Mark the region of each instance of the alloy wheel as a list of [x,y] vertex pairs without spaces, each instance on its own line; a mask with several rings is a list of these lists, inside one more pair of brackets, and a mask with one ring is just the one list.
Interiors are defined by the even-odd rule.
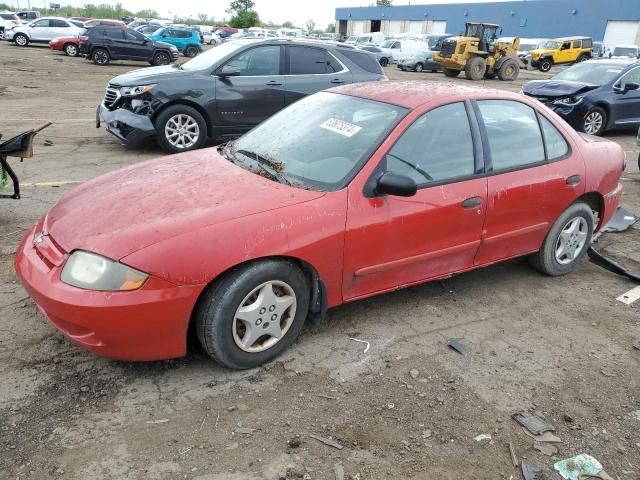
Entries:
[[200,129],[198,124],[194,118],[186,114],[177,114],[170,118],[165,125],[165,136],[168,142],[174,147],[181,150],[189,148],[196,144],[200,135]]
[[567,222],[561,231],[556,243],[555,254],[555,258],[558,263],[562,265],[566,265],[574,261],[581,253],[584,249],[588,235],[588,225],[586,220],[582,217],[575,217]]
[[236,344],[241,350],[252,353],[262,352],[272,347],[284,337],[291,327],[295,317],[297,302],[296,296],[291,286],[284,282],[275,280],[261,284],[250,292],[241,303],[235,314],[232,326],[233,338]]
[[28,39],[23,35],[17,35],[15,39],[15,43],[19,46],[26,46],[28,42]]
[[108,61],[108,56],[106,52],[102,50],[99,50],[94,53],[94,59],[96,63],[102,65],[107,63]]
[[599,112],[590,112],[587,116],[584,122],[584,129],[585,133],[590,134],[596,134],[602,129],[604,120],[602,116]]
[[77,54],[77,47],[74,45],[70,44],[65,47],[65,53],[69,56],[76,56]]

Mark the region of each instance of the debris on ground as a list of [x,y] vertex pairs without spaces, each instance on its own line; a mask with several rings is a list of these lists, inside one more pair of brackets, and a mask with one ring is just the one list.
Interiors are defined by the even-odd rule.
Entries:
[[287,447],[293,449],[299,448],[301,446],[301,442],[299,437],[297,436],[288,441],[287,443]]
[[351,340],[362,343],[366,344],[366,346],[363,352],[363,353],[367,353],[370,347],[370,343],[367,341],[366,341],[351,337],[349,337],[350,339]]
[[547,456],[552,456],[558,453],[558,449],[552,444],[548,443],[534,442],[533,447],[533,448],[539,451],[543,454]]
[[525,433],[536,441],[542,443],[561,443],[562,441],[559,437],[548,431],[541,435],[535,435],[531,433],[524,428],[522,429]]
[[169,422],[169,419],[159,419],[157,420],[151,420],[145,422],[148,424],[160,424]]
[[335,472],[335,479],[338,480],[344,480],[344,467],[341,465],[343,464],[335,464],[334,468]]
[[520,412],[517,412],[512,415],[512,418],[534,435],[541,435],[548,431],[555,432],[555,428],[546,422],[540,417],[529,412],[524,411]]
[[457,339],[453,338],[448,341],[448,347],[452,349],[461,354],[466,356],[470,351],[467,347],[462,344],[459,339]]
[[410,375],[413,379],[417,379],[419,375],[419,371],[416,369],[411,369],[409,373]]
[[341,450],[344,448],[343,445],[336,441],[332,439],[313,434],[309,434],[309,438],[310,437],[319,441],[324,444],[337,449]]
[[601,229],[601,233],[617,233],[626,231],[640,219],[639,217],[625,209],[620,206],[609,222]]
[[519,460],[514,446],[511,440],[508,444],[510,454],[512,461],[513,466],[514,468],[518,467],[519,463]]
[[246,435],[250,435],[256,431],[254,428],[240,427],[239,427],[235,429],[235,433]]
[[48,139],[46,139],[43,144],[45,145],[43,146],[53,146],[54,144],[52,140]]
[[593,457],[587,454],[580,454],[570,458],[559,461],[554,464],[554,468],[564,479],[571,480],[583,480],[587,478],[598,478],[604,480],[609,480],[612,478],[604,471],[600,462]]
[[474,438],[475,441],[478,442],[485,440],[491,440],[492,438],[490,434],[480,434],[475,437]]
[[640,299],[640,285],[624,293],[615,299],[625,304],[630,305],[639,299]]
[[536,466],[522,463],[522,473],[525,480],[544,480],[544,474],[542,468]]
[[640,275],[625,268],[616,262],[606,257],[601,253],[597,251],[591,246],[587,251],[589,261],[600,267],[618,275],[626,277],[637,282],[640,282]]

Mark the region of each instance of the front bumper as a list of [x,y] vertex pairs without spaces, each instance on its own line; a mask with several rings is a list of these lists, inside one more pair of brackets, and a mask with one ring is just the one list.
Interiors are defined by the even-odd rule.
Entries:
[[102,122],[106,123],[106,130],[115,136],[121,141],[126,144],[135,144],[141,142],[145,139],[156,134],[155,128],[149,116],[136,114],[124,108],[120,108],[115,110],[108,110],[102,103],[98,105],[96,112],[96,128],[100,127]]
[[584,118],[589,111],[589,107],[586,101],[583,101],[575,106],[559,105],[554,104],[550,101],[545,101],[532,95],[531,98],[535,98],[543,103],[547,107],[563,118],[565,121],[578,131],[582,131],[584,123]]
[[186,354],[186,334],[193,307],[202,287],[185,287],[175,285],[155,277],[150,277],[140,289],[129,292],[102,292],[85,290],[64,284],[59,278],[67,256],[47,234],[34,243],[34,234],[37,229],[35,225],[23,239],[15,258],[15,268],[22,285],[51,323],[75,344],[99,355],[119,360],[147,361],[180,357]]

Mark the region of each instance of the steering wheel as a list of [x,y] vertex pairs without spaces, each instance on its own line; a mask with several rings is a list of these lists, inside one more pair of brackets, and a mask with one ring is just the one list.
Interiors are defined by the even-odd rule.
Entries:
[[434,180],[428,173],[418,166],[414,165],[407,161],[393,154],[389,153],[386,155],[390,156],[404,164],[410,167],[422,175],[426,179],[430,181]]

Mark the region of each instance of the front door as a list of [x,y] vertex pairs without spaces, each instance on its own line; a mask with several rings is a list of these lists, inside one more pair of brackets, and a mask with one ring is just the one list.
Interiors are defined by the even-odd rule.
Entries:
[[517,101],[503,100],[482,100],[477,102],[478,117],[485,135],[489,155],[486,161],[488,173],[488,205],[481,245],[475,261],[476,266],[485,265],[536,251],[540,248],[547,233],[560,214],[585,191],[585,163],[575,148],[573,152],[570,145],[559,129],[529,106]]
[[640,84],[640,67],[636,67],[627,72],[615,85],[611,100],[612,106],[610,113],[612,116],[611,120],[616,126],[623,127],[636,126],[640,124],[640,89],[631,90],[625,91],[626,85],[630,83]]
[[50,20],[46,19],[42,19],[37,21],[30,25],[29,30],[30,35],[33,42],[47,42],[53,39],[53,35],[50,31]]
[[[216,125],[221,134],[232,134],[243,133],[283,108],[285,104],[285,79],[281,72],[282,47],[278,45],[264,45],[245,50],[234,57],[214,73],[216,98],[216,111],[211,113],[216,120]],[[226,66],[239,70],[239,76],[221,76],[215,74],[220,72]]]
[[122,55],[134,59],[150,59],[151,48],[149,46],[149,40],[141,33],[131,29],[123,30],[124,34],[124,38],[118,42],[119,47],[122,51]]
[[408,128],[384,156],[373,175],[374,179],[387,172],[410,177],[418,184],[418,191],[413,197],[381,196],[363,189],[355,181],[350,187],[345,242],[343,296],[346,301],[446,275],[471,268],[480,242],[486,206],[487,179],[483,176],[479,148],[475,148],[467,108],[463,101],[435,108],[420,116]]

